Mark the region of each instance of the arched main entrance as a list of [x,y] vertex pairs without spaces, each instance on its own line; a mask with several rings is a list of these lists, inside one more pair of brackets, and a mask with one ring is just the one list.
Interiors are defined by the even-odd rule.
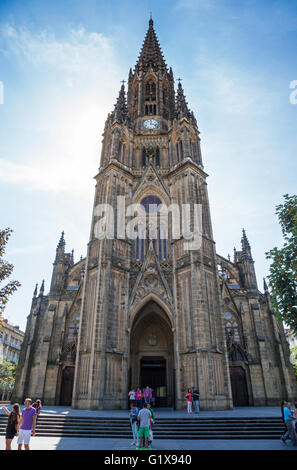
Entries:
[[172,326],[170,320],[165,312],[155,301],[151,300],[139,311],[134,319],[131,330],[130,339],[130,387],[138,388],[139,387],[143,388],[148,385],[155,390],[156,397],[156,407],[174,406],[174,363]]

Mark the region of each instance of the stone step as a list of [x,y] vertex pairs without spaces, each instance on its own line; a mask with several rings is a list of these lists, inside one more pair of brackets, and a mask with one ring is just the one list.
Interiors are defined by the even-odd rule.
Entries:
[[[279,439],[284,430],[284,426],[280,418],[267,417],[265,418],[203,418],[189,419],[159,418],[153,429],[155,439]],[[127,418],[113,418],[111,419],[99,417],[81,417],[49,416],[43,415],[38,418],[36,430],[36,435],[44,437],[109,438],[123,439],[126,438],[132,439],[132,432]],[[2,415],[0,418],[0,435],[4,435],[7,421],[7,417]]]

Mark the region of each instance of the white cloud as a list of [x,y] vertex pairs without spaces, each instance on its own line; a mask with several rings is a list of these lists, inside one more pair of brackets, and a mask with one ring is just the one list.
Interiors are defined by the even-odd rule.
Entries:
[[[106,117],[116,99],[116,90],[120,88],[120,80],[122,74],[118,67],[114,52],[112,39],[105,37],[100,33],[88,32],[83,28],[69,31],[66,39],[59,40],[51,33],[44,31],[36,33],[24,28],[15,28],[7,24],[1,31],[2,36],[7,42],[7,54],[28,73],[32,73],[32,83],[22,90],[15,90],[20,96],[23,106],[17,104],[15,110],[11,109],[11,120],[19,119],[25,135],[15,135],[11,132],[5,146],[0,155],[0,180],[18,184],[29,190],[48,191],[64,191],[83,196],[93,191],[94,183],[92,179],[98,169],[100,157],[100,141],[99,137],[103,130]],[[14,154],[9,147],[17,136],[19,143],[17,150],[13,142]]]

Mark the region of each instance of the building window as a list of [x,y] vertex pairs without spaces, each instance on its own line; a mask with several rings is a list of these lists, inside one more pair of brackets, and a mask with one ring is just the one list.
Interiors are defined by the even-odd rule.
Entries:
[[67,342],[70,343],[76,342],[76,340],[78,336],[79,325],[80,317],[80,313],[75,313],[71,318],[69,326],[68,337],[68,338]]
[[227,340],[233,343],[237,343],[239,344],[241,343],[239,323],[235,315],[229,311],[226,311],[224,315],[224,323],[226,331],[227,336]]
[[160,167],[160,151],[159,147],[156,148],[155,157],[155,163],[157,167]]
[[142,153],[142,168],[145,168],[146,166],[146,150],[147,149],[143,148]]
[[167,227],[161,224],[158,215],[158,207],[163,203],[158,197],[150,195],[144,198],[141,203],[144,208],[147,215],[146,220],[146,225],[139,223],[138,228],[138,235],[136,239],[135,252],[136,259],[143,260],[148,249],[151,237],[154,249],[160,261],[167,258]]

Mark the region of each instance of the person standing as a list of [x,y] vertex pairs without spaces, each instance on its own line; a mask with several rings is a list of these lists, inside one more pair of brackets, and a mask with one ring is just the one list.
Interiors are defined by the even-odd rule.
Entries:
[[293,446],[297,446],[297,439],[295,431],[295,419],[294,421],[295,416],[294,415],[291,411],[291,403],[287,403],[287,405],[284,409],[284,417],[285,423],[287,430],[283,436],[282,435],[281,440],[285,443],[289,436],[293,445]]
[[187,411],[188,413],[192,413],[192,396],[191,389],[188,389],[187,393],[186,393],[185,397],[187,400]]
[[199,413],[199,402],[200,394],[198,388],[193,387],[192,389],[192,393],[195,410],[195,413]]
[[128,408],[131,408],[131,405],[132,403],[135,404],[135,391],[133,387],[130,392],[129,390],[128,397],[129,395],[129,403],[130,407]]
[[37,416],[39,416],[40,413],[42,408],[41,401],[40,399],[37,399],[36,402],[35,401],[32,405],[33,408],[35,408]]
[[6,450],[11,450],[11,443],[13,439],[17,434],[19,430],[19,426],[21,418],[19,403],[15,403],[12,408],[11,412],[4,406],[1,407],[5,412],[8,416],[8,421],[6,429]]
[[147,386],[146,387],[143,394],[145,403],[146,405],[151,402],[152,393],[150,388],[151,387]]
[[137,407],[141,410],[142,406],[142,392],[140,388],[139,387],[136,391],[135,395],[136,399],[136,403]]
[[22,446],[24,443],[25,450],[30,450],[29,446],[31,435],[35,437],[36,417],[36,410],[32,406],[32,401],[29,397],[25,401],[25,408],[23,409],[20,424],[19,434],[18,441],[18,450],[22,450]]
[[130,419],[130,423],[133,435],[133,443],[132,441],[131,445],[137,445],[138,429],[137,421],[137,417],[139,412],[139,409],[135,407],[135,405],[136,404],[132,403],[130,405],[130,413],[129,417]]
[[156,399],[156,393],[154,389],[151,389],[152,394],[151,401],[152,407],[156,406],[155,405]]
[[141,450],[142,446],[142,439],[144,436],[145,440],[145,449],[151,450],[151,449],[148,445],[149,434],[151,425],[151,418],[152,414],[151,414],[150,410],[147,409],[145,403],[143,403],[143,409],[139,411],[137,418],[140,424],[139,429],[138,438],[139,436],[139,447],[136,449]]
[[152,428],[154,423],[155,423],[155,413],[150,403],[147,404],[147,408],[151,413],[151,423],[149,437],[148,441],[148,445],[151,446],[153,439],[153,432]]

